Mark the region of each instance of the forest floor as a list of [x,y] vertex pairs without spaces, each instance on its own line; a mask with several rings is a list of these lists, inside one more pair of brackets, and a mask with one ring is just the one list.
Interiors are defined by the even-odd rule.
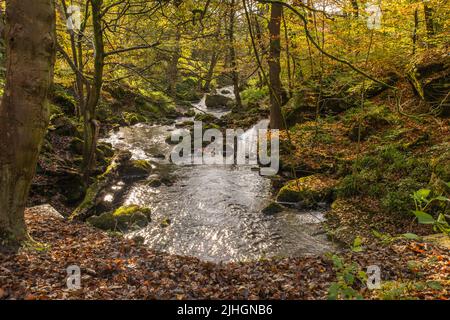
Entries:
[[[0,299],[225,299],[326,299],[330,286],[337,278],[343,281],[336,282],[340,290],[348,290],[347,284],[341,279],[347,279],[358,272],[359,268],[375,264],[382,266],[383,278],[387,285],[381,290],[369,291],[356,282],[351,286],[366,299],[390,298],[450,299],[450,281],[446,278],[450,272],[450,255],[448,250],[430,244],[401,240],[384,245],[372,244],[363,252],[342,252],[342,265],[332,257],[311,257],[263,260],[252,262],[213,264],[190,257],[182,257],[154,251],[122,237],[113,237],[84,223],[65,220],[48,206],[30,208],[26,212],[26,220],[30,234],[37,244],[14,253],[0,252]],[[81,290],[69,290],[66,283],[67,275],[66,268],[74,264],[81,268]],[[350,272],[352,264],[357,267]]]

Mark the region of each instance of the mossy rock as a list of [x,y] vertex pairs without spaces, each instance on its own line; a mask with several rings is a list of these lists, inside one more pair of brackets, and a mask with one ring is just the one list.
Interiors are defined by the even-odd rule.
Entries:
[[189,109],[189,110],[185,112],[183,116],[188,117],[194,117],[196,114],[195,110],[193,109],[195,108],[193,108]]
[[123,119],[127,125],[134,125],[138,123],[147,122],[147,118],[145,116],[132,112],[123,112],[122,115]]
[[150,162],[146,160],[131,160],[126,166],[123,170],[123,174],[126,176],[139,177],[146,177],[150,174],[152,170],[152,166]]
[[79,138],[75,138],[70,142],[69,147],[70,151],[75,154],[80,155],[83,153],[83,141]]
[[213,109],[218,108],[223,108],[227,107],[229,103],[233,101],[231,98],[222,95],[216,94],[207,94],[206,97],[205,101],[205,105],[209,108]]
[[75,114],[76,102],[74,96],[69,93],[68,90],[59,85],[55,85],[54,90],[52,94],[51,100],[55,105],[60,106],[63,111],[63,113],[73,115]]
[[99,216],[93,216],[87,219],[87,222],[97,228],[104,230],[113,231],[118,231],[125,232],[131,229],[137,229],[142,228],[148,225],[150,218],[151,210],[147,208],[143,208],[135,205],[125,206],[119,208],[113,212],[104,213]]
[[275,202],[272,202],[265,208],[261,211],[263,214],[268,215],[273,215],[283,211],[284,209],[285,208],[281,205]]
[[432,243],[444,248],[450,250],[450,235],[449,235],[441,233],[440,234],[436,234],[430,235],[423,237],[423,239],[424,241]]
[[277,202],[301,202],[306,207],[314,207],[320,202],[328,202],[332,200],[334,188],[336,184],[336,180],[320,174],[313,175],[290,181],[280,190],[277,196]]
[[165,228],[169,227],[172,222],[169,218],[164,218],[161,222],[160,224],[161,228]]
[[98,149],[102,151],[105,157],[111,157],[114,155],[114,151],[111,143],[100,142],[99,144],[98,142]]
[[213,123],[217,121],[218,119],[214,116],[210,114],[204,113],[200,113],[196,115],[195,116],[194,120],[196,121],[200,121],[208,123]]
[[160,179],[156,177],[154,178],[153,178],[146,183],[146,185],[153,188],[157,188],[161,186],[162,184],[162,183],[161,179]]
[[446,182],[450,182],[450,143],[443,143],[440,145],[436,146],[436,148],[439,152],[436,157],[432,158],[431,164],[433,168],[433,172],[441,179]]
[[52,117],[50,122],[53,129],[53,132],[59,135],[64,136],[76,136],[78,130],[77,125],[74,121],[67,117],[63,115],[57,115],[53,117]]

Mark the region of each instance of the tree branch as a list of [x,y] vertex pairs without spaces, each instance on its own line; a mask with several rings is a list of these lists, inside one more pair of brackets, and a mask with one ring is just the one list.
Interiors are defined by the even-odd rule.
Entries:
[[160,42],[157,42],[152,44],[146,45],[141,45],[133,47],[126,48],[114,50],[109,52],[104,53],[104,57],[107,57],[113,55],[127,52],[137,50],[147,49],[155,47],[161,44]]
[[295,8],[291,5],[282,1],[270,0],[256,0],[260,3],[267,4],[278,4],[283,6],[289,9],[301,19],[303,23],[306,36],[317,49],[326,56],[331,59],[339,62],[346,65],[356,72],[377,83],[385,87],[390,88],[396,91],[397,88],[386,83],[380,80],[375,78],[364,71],[355,66],[347,60],[337,57],[327,52],[316,42],[314,38],[311,34],[308,29],[308,21],[303,14],[302,14]]

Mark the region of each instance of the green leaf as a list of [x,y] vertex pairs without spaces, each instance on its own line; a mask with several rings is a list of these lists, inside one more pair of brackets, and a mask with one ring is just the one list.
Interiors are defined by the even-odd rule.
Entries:
[[362,241],[361,237],[357,236],[354,240],[353,246],[356,247],[360,246],[362,245]]
[[418,240],[422,239],[417,235],[412,233],[406,233],[401,235],[403,236],[403,237],[410,240]]
[[362,242],[362,238],[358,236],[354,239],[353,245],[352,248],[353,253],[354,252],[361,252],[363,251]]
[[438,196],[432,199],[434,200],[443,201],[443,202],[448,201],[450,202],[450,199],[444,196]]
[[338,283],[332,283],[329,288],[328,293],[328,299],[331,300],[337,300],[340,286],[339,285]]
[[415,194],[417,197],[425,199],[430,195],[431,191],[432,190],[426,189],[421,189],[417,191],[416,190]]
[[443,287],[442,286],[439,282],[435,281],[428,281],[427,284],[428,287],[435,290],[442,290]]
[[436,222],[434,218],[430,215],[422,211],[413,211],[413,212],[418,219],[418,222],[421,224],[433,224]]

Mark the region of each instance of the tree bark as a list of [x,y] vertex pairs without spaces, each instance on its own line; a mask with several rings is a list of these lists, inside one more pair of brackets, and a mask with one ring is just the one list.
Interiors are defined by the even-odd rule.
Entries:
[[429,7],[428,5],[424,4],[424,12],[426,28],[428,36],[431,37],[435,35],[434,21],[433,18],[434,12],[433,8]]
[[90,173],[95,164],[95,153],[97,144],[99,129],[99,124],[96,118],[96,110],[100,96],[103,83],[104,55],[104,49],[103,32],[101,18],[101,11],[103,0],[91,0],[93,29],[94,35],[94,45],[95,49],[94,62],[94,77],[92,82],[88,87],[88,97],[83,111],[84,125],[83,167],[83,172],[86,183],[88,183]]
[[170,95],[174,97],[176,96],[176,86],[178,78],[178,63],[181,56],[181,43],[180,45],[181,37],[181,32],[178,27],[177,27],[175,39],[175,45],[174,52],[171,58],[170,59],[168,68],[167,72],[168,74],[169,86],[168,90]]
[[413,43],[413,54],[417,53],[416,52],[417,43],[418,37],[419,19],[419,15],[417,7],[414,12],[414,27],[412,39]]
[[55,10],[53,0],[6,0],[6,29],[7,63],[6,84],[0,110],[0,134],[2,141],[0,145],[0,236],[6,244],[18,244],[29,239],[24,220],[24,210],[32,179],[34,175],[40,149],[48,124],[48,107],[47,98],[52,82],[56,48],[55,21]]
[[351,0],[352,10],[353,8],[353,14],[355,18],[358,18],[359,16],[359,8],[358,1],[356,0]]
[[237,70],[236,53],[234,45],[234,30],[236,10],[236,0],[231,0],[230,9],[229,26],[228,30],[229,44],[229,48],[230,60],[232,71],[232,77],[236,103],[237,108],[242,108],[242,102],[240,94],[239,83],[239,74]]
[[282,86],[280,78],[281,69],[280,62],[281,49],[280,32],[281,20],[283,9],[281,4],[271,4],[271,18],[269,23],[270,45],[270,50],[268,62],[269,66],[269,76],[271,88],[270,93],[270,100],[271,104],[270,113],[270,125],[271,129],[279,129],[283,127],[283,124],[281,110],[282,90]]
[[203,87],[203,89],[205,92],[209,92],[214,73],[215,68],[219,60],[220,53],[215,50],[214,50],[212,54],[210,63],[209,67],[208,72],[205,79],[205,83]]

